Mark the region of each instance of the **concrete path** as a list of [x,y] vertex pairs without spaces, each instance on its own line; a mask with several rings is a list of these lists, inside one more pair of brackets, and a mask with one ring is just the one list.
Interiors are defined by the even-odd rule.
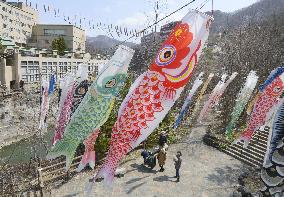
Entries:
[[[141,165],[143,161],[141,157],[136,157],[141,153],[134,153],[126,163],[122,165],[127,171],[124,177],[114,179],[114,183],[112,188],[108,188],[104,186],[103,182],[96,183],[91,196],[102,197],[122,197],[126,196],[137,197],[227,197],[232,196],[234,190],[236,189],[238,176],[241,174],[243,166],[240,162],[214,149],[203,144],[202,138],[206,131],[206,127],[202,126],[194,127],[189,137],[180,143],[170,146],[168,151],[166,164],[164,172],[159,172],[158,165],[154,170],[150,170]],[[58,188],[52,190],[51,197],[85,197],[84,190],[92,173],[88,173],[82,173],[75,176],[72,180]],[[179,149],[183,155],[183,161],[181,171],[181,178],[179,183],[176,182],[175,175],[175,171],[173,161],[173,157]]]

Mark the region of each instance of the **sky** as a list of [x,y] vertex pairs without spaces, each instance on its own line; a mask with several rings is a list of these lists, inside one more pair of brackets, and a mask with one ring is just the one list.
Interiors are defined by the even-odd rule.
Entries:
[[[88,36],[96,36],[101,34],[108,35],[108,28],[95,28],[95,30],[90,30],[89,21],[93,24],[97,24],[99,22],[106,24],[106,26],[112,24],[113,26],[118,25],[132,29],[140,30],[154,22],[155,14],[154,7],[156,0],[81,0],[28,0],[34,8],[37,3],[40,14],[39,15],[39,23],[48,24],[67,24],[64,20],[63,13],[66,17],[68,16],[74,20],[76,15],[77,25],[79,22],[79,18],[82,18],[83,29],[85,29]],[[214,10],[220,10],[226,12],[232,12],[250,5],[256,2],[258,0],[214,0]],[[159,0],[160,7],[159,10],[159,18],[161,18],[192,0]],[[207,0],[195,0],[194,3],[160,23],[162,25],[175,20],[179,20],[186,14],[189,9],[194,9],[198,8]],[[50,10],[59,9],[60,17],[54,17],[54,11],[45,13],[42,5],[50,6]],[[205,12],[211,10],[211,0],[209,0],[201,10]],[[117,36],[117,34],[113,34],[114,38],[121,40],[127,38],[122,36]]]

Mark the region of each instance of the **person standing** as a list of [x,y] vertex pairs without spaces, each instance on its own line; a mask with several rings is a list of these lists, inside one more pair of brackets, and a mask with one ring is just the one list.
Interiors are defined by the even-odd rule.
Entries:
[[179,171],[181,167],[182,160],[181,158],[182,154],[181,151],[177,151],[176,157],[174,159],[174,163],[176,171],[176,175],[175,178],[177,178],[177,182],[179,182],[180,178],[180,174]]
[[144,149],[141,154],[142,158],[143,156],[144,161],[144,165],[146,165],[147,158],[149,157],[149,152],[148,151]]
[[160,149],[166,145],[167,143],[167,139],[166,132],[164,131],[162,131],[159,138],[159,143]]
[[164,147],[160,149],[157,156],[158,161],[160,168],[160,170],[158,171],[163,172],[165,170],[164,167],[166,159],[166,151]]

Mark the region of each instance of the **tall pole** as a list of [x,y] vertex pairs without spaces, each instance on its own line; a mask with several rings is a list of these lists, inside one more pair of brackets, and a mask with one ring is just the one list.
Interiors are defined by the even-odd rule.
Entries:
[[158,16],[159,5],[159,1],[157,0],[156,3],[154,10],[155,8],[155,15],[156,13],[155,20],[155,32],[157,32],[157,28]]
[[214,10],[214,2],[213,1],[215,0],[212,0],[212,16],[213,18]]

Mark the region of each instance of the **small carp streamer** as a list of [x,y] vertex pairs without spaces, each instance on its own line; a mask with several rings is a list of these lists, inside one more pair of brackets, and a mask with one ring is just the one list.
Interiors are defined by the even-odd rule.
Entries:
[[262,196],[282,196],[284,189],[284,167],[283,169],[284,163],[284,99],[282,98],[278,106],[279,107],[274,117],[270,139],[268,143],[268,149],[265,158],[263,166],[261,170],[261,178],[263,185],[260,191],[262,194]]
[[195,105],[195,106],[192,113],[192,117],[195,117],[196,114],[201,101],[208,87],[208,86],[213,78],[214,76],[214,74],[212,73],[210,73],[201,90],[200,91],[200,92],[196,100]]
[[244,146],[247,147],[255,131],[265,124],[264,123],[270,118],[271,118],[271,112],[274,112],[273,108],[277,105],[279,101],[279,97],[280,97],[283,91],[284,73],[284,67],[278,67],[278,68],[272,71],[268,78],[263,85],[260,86],[260,94],[257,99],[257,100],[254,105],[253,111],[249,120],[247,127],[241,135],[239,139],[238,139],[233,143],[237,143],[242,141],[244,142]]
[[41,94],[41,103],[40,118],[39,129],[43,129],[45,127],[46,119],[49,107],[49,100],[48,96],[49,88],[49,84],[46,80],[42,80],[41,89],[42,93]]
[[53,146],[57,143],[56,142],[62,139],[65,128],[69,121],[71,113],[71,109],[73,100],[73,94],[75,86],[75,78],[72,74],[68,74],[63,80],[61,86],[61,94],[59,106],[59,115],[57,119],[57,123],[56,125],[55,132],[54,136],[52,140],[52,144]]
[[72,111],[71,115],[74,113],[82,101],[88,91],[88,66],[84,65],[79,65],[78,70],[76,74],[76,79],[75,88],[73,96],[73,101],[71,111]]
[[136,80],[130,89],[120,108],[117,121],[113,127],[110,146],[105,162],[93,180],[103,176],[105,182],[109,185],[112,183],[115,172],[122,158],[130,151],[136,147],[150,135],[163,119],[179,97],[185,86],[188,82],[196,65],[201,52],[209,34],[209,29],[212,19],[211,17],[194,10],[189,12],[176,26],[171,33],[158,52],[149,69]]
[[101,126],[108,118],[113,106],[116,97],[123,86],[127,76],[127,72],[129,65],[135,51],[125,46],[120,45],[114,55],[104,68],[104,69],[98,76],[94,82],[89,89],[86,95],[72,116],[65,130],[64,135],[62,140],[57,142],[54,147],[50,150],[47,156],[48,160],[49,159],[55,158],[61,155],[66,155],[66,170],[68,170],[73,160],[76,149],[81,142],[90,135],[93,131]]
[[49,107],[49,103],[50,97],[51,96],[53,95],[55,88],[55,76],[53,73],[50,78],[50,80],[48,83],[47,81],[43,79],[42,81],[41,88],[41,97],[40,118],[39,129],[45,129],[47,128],[46,124]]
[[206,118],[208,114],[212,109],[213,107],[217,105],[225,90],[228,86],[234,79],[237,75],[239,73],[234,72],[226,82],[227,75],[226,74],[222,75],[221,79],[215,87],[210,95],[208,100],[205,104],[201,112],[197,121],[200,122],[201,122]]
[[55,134],[52,140],[52,145],[54,146],[55,145],[57,141],[61,140],[63,137],[64,131],[69,121],[73,111],[73,113],[74,113],[84,97],[88,89],[88,84],[87,80],[88,76],[88,66],[86,65],[79,65],[78,70],[75,77],[73,74],[67,74],[60,84],[61,90],[61,95],[59,105],[59,115],[57,119],[57,122],[55,130]]
[[257,93],[255,97],[250,101],[247,107],[246,112],[247,115],[250,116],[253,110],[254,105],[258,99],[258,97],[262,94],[258,93]]
[[99,129],[95,129],[95,131],[88,136],[86,140],[84,142],[85,147],[85,151],[82,159],[77,169],[77,172],[79,172],[84,169],[87,164],[93,169],[94,169],[95,165],[96,157],[94,149],[94,145],[98,136],[100,132],[100,130]]
[[229,136],[232,134],[233,130],[235,127],[236,123],[238,120],[249,100],[256,86],[258,79],[258,75],[257,77],[255,71],[251,71],[247,77],[246,81],[243,87],[239,93],[237,97],[236,103],[232,113],[231,116],[231,120],[228,125],[226,129],[226,135]]
[[192,99],[198,89],[202,84],[203,82],[202,77],[204,73],[202,71],[194,82],[192,88],[189,93],[186,99],[185,100],[180,113],[177,118],[174,125],[175,130],[180,124],[182,120],[185,113],[187,112],[190,105],[192,101]]

